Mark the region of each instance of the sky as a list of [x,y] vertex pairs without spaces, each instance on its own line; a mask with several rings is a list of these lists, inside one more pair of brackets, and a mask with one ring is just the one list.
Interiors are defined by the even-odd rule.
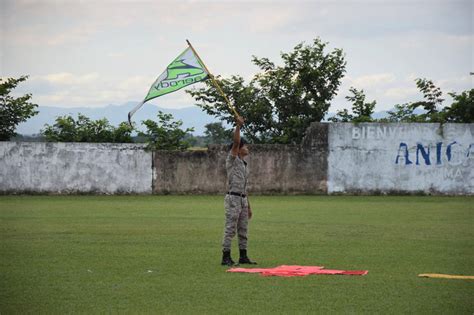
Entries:
[[[345,99],[351,86],[365,91],[368,101],[377,100],[376,111],[387,110],[397,104],[421,100],[422,96],[415,86],[415,78],[431,79],[440,87],[449,102],[448,92],[459,92],[473,88],[474,68],[473,0],[414,0],[384,1],[380,0],[270,1],[141,1],[77,0],[45,1],[0,0],[0,72],[2,78],[29,75],[29,79],[15,90],[16,94],[32,93],[34,103],[44,106],[71,107],[100,107],[141,101],[154,81],[174,58],[186,48],[188,38],[213,74],[222,76],[239,75],[249,80],[260,70],[251,61],[253,55],[267,58],[281,65],[280,52],[290,52],[300,42],[310,43],[317,37],[328,44],[327,53],[336,48],[342,48],[347,62],[346,73],[337,95],[331,103],[331,112],[352,106]],[[193,106],[194,100],[182,90],[150,101],[160,107],[179,108]]]

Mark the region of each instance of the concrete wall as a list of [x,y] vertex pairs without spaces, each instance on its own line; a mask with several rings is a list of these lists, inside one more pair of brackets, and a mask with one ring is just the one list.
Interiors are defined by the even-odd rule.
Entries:
[[146,153],[141,145],[127,144],[60,143],[17,142],[0,142],[0,193],[97,193],[102,194],[125,193],[151,193],[152,182],[151,153]]
[[[384,124],[314,123],[308,130],[301,146],[277,145],[251,145],[248,159],[251,175],[249,179],[249,192],[253,194],[283,193],[288,194],[321,194],[348,193],[352,194],[397,193],[465,194],[474,196],[474,124],[404,124]],[[126,193],[154,193],[158,194],[177,193],[202,193],[221,194],[226,191],[225,159],[228,152],[226,146],[211,146],[208,150],[179,152],[145,152],[142,145],[128,144],[46,143],[0,142],[0,193],[98,193],[103,194]]]
[[328,193],[416,193],[449,194],[474,194],[474,174],[473,170],[474,162],[474,124],[446,124],[442,126],[438,124],[393,124],[365,123],[356,125],[347,123],[336,123],[329,126]]
[[206,151],[187,151],[183,152],[163,151],[156,151],[154,154],[154,171],[155,177],[153,191],[158,194],[179,193],[189,194],[194,193],[222,193],[225,189],[225,150],[219,146],[215,146]]
[[[283,193],[288,194],[323,194],[327,192],[326,182],[327,164],[327,125],[320,125],[313,130],[322,132],[323,141],[313,141],[314,147],[291,146],[281,145],[249,145],[250,154],[247,159],[250,172],[248,191],[254,194]],[[224,193],[226,189],[226,181],[225,160],[228,153],[227,146],[210,146],[208,151],[182,152],[159,151],[154,153],[154,167],[155,171],[154,192],[158,194],[177,193]]]

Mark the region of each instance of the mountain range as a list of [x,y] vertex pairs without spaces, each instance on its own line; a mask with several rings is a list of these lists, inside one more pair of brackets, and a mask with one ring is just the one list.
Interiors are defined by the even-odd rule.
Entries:
[[[16,132],[22,135],[32,135],[39,134],[41,129],[44,129],[45,124],[53,125],[58,116],[72,115],[76,119],[79,112],[93,120],[107,118],[111,125],[116,126],[120,123],[127,120],[128,112],[136,106],[137,102],[128,102],[121,105],[110,105],[103,107],[79,107],[69,108],[45,106],[39,106],[37,109],[39,113],[18,126]],[[196,106],[182,108],[178,109],[162,108],[152,104],[145,104],[140,110],[136,112],[132,119],[139,127],[143,127],[140,122],[147,119],[156,119],[158,111],[166,113],[172,114],[175,120],[180,120],[183,122],[182,129],[194,127],[194,135],[196,136],[204,134],[206,124],[219,121],[216,117],[210,116]],[[377,118],[382,118],[387,116],[386,110],[373,113],[372,117]],[[328,113],[325,118],[326,119],[335,115],[335,113]]]
[[[16,132],[23,135],[29,135],[38,134],[45,126],[45,124],[53,125],[57,117],[61,116],[70,115],[76,119],[79,112],[93,120],[106,118],[112,126],[116,126],[120,123],[128,120],[128,113],[136,106],[137,102],[129,102],[121,105],[110,105],[103,107],[80,107],[68,108],[45,106],[39,106],[37,109],[39,113],[18,126]],[[155,105],[149,104],[145,104],[132,118],[139,128],[142,127],[141,121],[149,119],[156,119],[159,110],[165,113],[173,114],[174,120],[180,120],[183,122],[182,129],[194,127],[193,135],[203,135],[204,133],[206,124],[220,121],[216,118],[208,115],[196,106],[177,109],[161,108]]]

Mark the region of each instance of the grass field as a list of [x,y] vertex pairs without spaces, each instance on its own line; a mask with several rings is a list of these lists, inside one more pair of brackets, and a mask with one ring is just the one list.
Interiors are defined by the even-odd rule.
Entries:
[[[220,245],[224,223],[223,196],[2,196],[0,202],[0,313],[62,313],[69,312],[106,313],[116,312],[179,313],[403,313],[473,314],[474,310],[474,281],[418,278],[418,273],[438,273],[474,275],[474,198],[465,197],[381,196],[371,197],[301,196],[255,197],[251,198],[254,214],[250,227],[249,256],[259,262],[259,267],[274,267],[282,264],[321,265],[331,269],[370,270],[367,276],[343,276],[331,275],[288,278],[226,273],[220,264],[221,254]],[[237,250],[234,242],[234,259]]]

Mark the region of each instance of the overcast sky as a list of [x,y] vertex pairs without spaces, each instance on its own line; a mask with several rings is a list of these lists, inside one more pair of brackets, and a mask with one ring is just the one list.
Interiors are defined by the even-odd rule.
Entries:
[[[287,52],[300,42],[310,43],[316,36],[329,43],[329,49],[342,48],[346,53],[347,71],[337,97],[333,100],[330,112],[350,106],[344,98],[351,86],[364,90],[369,100],[377,100],[376,111],[389,109],[398,103],[420,100],[422,95],[416,89],[414,79],[420,77],[431,79],[446,93],[452,91],[459,92],[473,87],[473,77],[468,72],[474,71],[473,0],[427,0],[379,1],[373,0],[293,1],[119,1],[34,1],[0,0],[1,38],[1,74],[3,78],[30,74],[30,79],[19,87],[17,92],[33,94],[33,101],[41,106],[75,107],[79,106],[96,107],[142,100],[155,79],[186,46],[185,40],[189,39],[214,75],[240,75],[249,80],[259,69],[251,63],[252,55],[269,58],[280,64],[280,51]],[[163,107],[179,107],[192,106],[194,100],[182,90],[156,99],[150,102]]]

